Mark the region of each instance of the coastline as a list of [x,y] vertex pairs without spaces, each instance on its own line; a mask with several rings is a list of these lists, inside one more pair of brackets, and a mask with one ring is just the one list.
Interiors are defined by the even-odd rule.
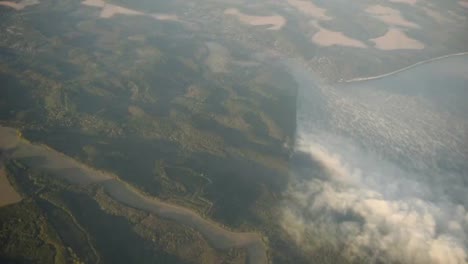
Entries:
[[464,56],[468,55],[468,52],[462,52],[460,53],[455,53],[433,58],[427,60],[421,61],[416,63],[397,70],[387,73],[375,76],[367,77],[363,77],[355,78],[348,80],[339,81],[338,83],[350,83],[366,81],[379,79],[393,75],[397,74],[404,71],[414,68],[418,66],[422,65],[436,61],[452,57]]

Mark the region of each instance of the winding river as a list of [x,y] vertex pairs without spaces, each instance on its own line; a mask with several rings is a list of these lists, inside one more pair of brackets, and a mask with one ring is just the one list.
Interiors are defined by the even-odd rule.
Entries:
[[12,128],[4,127],[0,126],[0,149],[6,152],[13,158],[19,158],[25,162],[30,166],[44,170],[53,175],[64,178],[71,183],[76,185],[85,186],[91,184],[97,184],[103,187],[104,191],[112,198],[117,201],[128,206],[150,213],[163,218],[171,220],[194,229],[204,236],[212,246],[218,249],[243,248],[247,251],[248,263],[268,263],[267,248],[262,239],[260,234],[252,232],[233,232],[210,220],[204,218],[195,212],[187,208],[165,202],[156,198],[141,193],[135,188],[124,182],[114,175],[93,169],[63,154],[44,145],[33,144],[24,139],[20,138],[16,130]]

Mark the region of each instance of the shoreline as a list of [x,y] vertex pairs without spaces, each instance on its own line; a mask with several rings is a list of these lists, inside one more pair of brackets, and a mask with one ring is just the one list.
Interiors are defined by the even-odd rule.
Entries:
[[436,61],[452,57],[464,56],[468,55],[468,52],[463,52],[459,53],[455,53],[433,58],[415,63],[411,65],[405,67],[391,72],[375,76],[367,77],[361,77],[355,78],[348,80],[338,81],[338,83],[352,83],[366,81],[379,79],[393,75],[397,74],[404,71],[414,68],[418,66],[422,65]]
[[3,207],[14,204],[19,203],[23,198],[12,185],[8,178],[6,170],[3,163],[0,160],[0,208]]

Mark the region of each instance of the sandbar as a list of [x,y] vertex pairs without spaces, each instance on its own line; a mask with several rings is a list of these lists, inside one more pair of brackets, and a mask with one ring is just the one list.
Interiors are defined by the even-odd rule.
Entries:
[[0,164],[0,207],[1,207],[19,202],[22,198],[21,197],[12,186],[8,180],[5,169],[3,164]]
[[266,248],[259,234],[252,232],[234,232],[227,230],[221,226],[207,219],[203,218],[192,210],[173,204],[166,203],[156,198],[145,195],[138,191],[138,190],[119,180],[110,180],[103,183],[102,186],[108,195],[117,201],[131,207],[145,211],[176,222],[192,228],[201,233],[208,241],[211,245],[218,249],[243,248],[247,250],[248,263],[267,263]]

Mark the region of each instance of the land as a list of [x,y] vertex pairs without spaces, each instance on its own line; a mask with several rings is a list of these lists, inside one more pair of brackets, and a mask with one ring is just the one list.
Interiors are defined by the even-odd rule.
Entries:
[[[3,85],[0,98],[1,125],[15,129],[8,136],[2,135],[8,177],[14,180],[13,185],[23,198],[21,202],[0,208],[5,213],[1,222],[9,223],[2,230],[1,256],[9,261],[24,259],[45,263],[95,262],[108,263],[151,262],[178,263],[245,263],[249,257],[249,242],[254,247],[261,245],[269,260],[288,258],[288,254],[272,252],[268,243],[286,243],[286,234],[277,232],[279,225],[265,222],[276,214],[273,206],[287,178],[287,162],[295,126],[295,89],[284,89],[287,76],[273,67],[266,69],[260,67],[240,51],[230,52],[226,55],[234,59],[224,62],[226,71],[218,71],[206,64],[218,61],[224,50],[234,50],[231,44],[223,41],[207,42],[203,36],[187,39],[187,30],[173,22],[154,27],[155,19],[144,15],[136,28],[132,23],[119,22],[126,14],[107,18],[93,15],[91,8],[77,3],[62,3],[54,10],[37,4],[39,12],[22,21],[13,12],[1,17],[6,24],[2,32],[0,59],[0,78]],[[165,203],[188,210],[191,215],[229,232],[227,237],[245,233],[247,238],[240,236],[228,246],[218,247],[198,227],[143,210],[136,204],[122,203],[110,195],[102,185],[94,184],[95,179],[107,179],[109,175],[117,175],[122,182],[148,197],[154,197]],[[34,143],[31,148],[14,150],[18,132],[23,141]],[[86,12],[87,16],[68,16],[67,12],[78,9]],[[49,231],[28,237],[19,234],[31,233],[27,228]],[[36,240],[47,241],[43,249],[28,245]],[[36,213],[28,218],[21,216],[30,209]],[[55,20],[43,19],[45,12],[55,16]],[[32,226],[14,225],[20,219]],[[249,71],[238,70],[247,64]],[[129,252],[124,257],[114,252]],[[238,77],[234,78],[226,72],[234,72]],[[299,251],[295,258],[304,258]],[[33,216],[43,220],[34,222]]]
[[[434,6],[421,6],[410,1],[396,1],[388,6],[368,9],[371,3],[361,4],[357,20],[329,4],[297,0],[246,5],[243,1],[162,2],[117,0],[109,1],[44,0],[39,2],[0,2],[0,126],[10,128],[0,139],[4,172],[0,174],[0,186],[11,193],[0,208],[0,262],[82,263],[244,263],[259,255],[260,262],[287,263],[349,263],[336,248],[320,245],[311,252],[304,252],[293,243],[294,238],[282,229],[280,211],[290,178],[290,159],[295,145],[297,82],[280,64],[291,59],[311,72],[318,81],[330,83],[382,75],[437,56],[466,51],[467,35],[457,34],[448,46],[439,41],[447,36],[440,23],[445,17],[454,32],[462,32],[460,18],[441,11],[441,17],[424,15],[438,9]],[[127,201],[116,194],[122,189],[131,194]],[[222,246],[216,245],[218,235],[226,239]],[[412,17],[410,8],[418,9]]]
[[381,37],[370,40],[375,43],[375,47],[379,49],[386,50],[411,49],[419,50],[424,49],[425,45],[419,41],[409,38],[404,32],[394,29],[390,29]]
[[2,207],[8,205],[17,203],[21,201],[21,197],[11,185],[7,177],[3,164],[1,165],[0,166],[0,207]]
[[258,26],[269,25],[268,29],[273,30],[278,30],[282,28],[285,24],[286,23],[286,19],[284,17],[276,15],[268,16],[254,16],[245,14],[234,8],[229,8],[231,9],[226,9],[224,12],[225,15],[231,15],[237,17],[237,19],[243,23],[248,24],[254,26]]

